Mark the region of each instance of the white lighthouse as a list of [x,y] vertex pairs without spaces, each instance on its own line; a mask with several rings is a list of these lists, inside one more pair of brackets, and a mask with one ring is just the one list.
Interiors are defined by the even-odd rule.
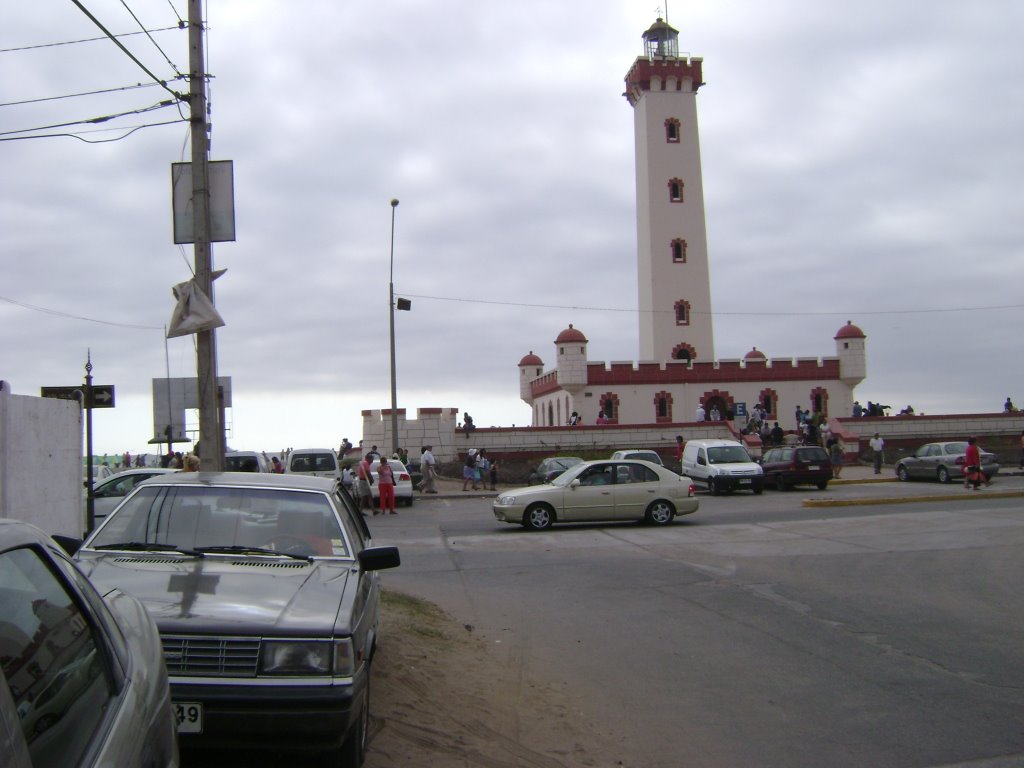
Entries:
[[677,31],[659,18],[643,35],[644,55],[637,58],[626,76],[626,96],[634,110],[634,128],[636,163],[639,311],[639,351],[641,360],[714,360],[709,268],[696,103],[696,93],[702,82],[702,58],[679,56]]

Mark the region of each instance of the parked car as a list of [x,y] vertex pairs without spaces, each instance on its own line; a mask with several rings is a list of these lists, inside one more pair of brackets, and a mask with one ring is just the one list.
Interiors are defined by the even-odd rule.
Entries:
[[667,525],[677,515],[690,514],[697,511],[699,504],[690,480],[651,462],[636,460],[599,460],[576,464],[545,485],[523,487],[500,493],[493,503],[493,513],[498,521],[517,524],[533,530],[545,530],[555,523],[569,523],[595,521],[639,520],[655,525]]
[[762,467],[753,461],[743,446],[737,441],[722,439],[689,440],[685,445],[682,460],[682,469],[684,474],[692,478],[694,482],[704,484],[712,495],[725,491],[748,489],[757,494],[762,493],[764,478]]
[[326,477],[341,481],[341,470],[336,455],[332,449],[328,448],[296,449],[288,457],[285,472],[291,474],[303,474],[318,477]]
[[348,767],[362,764],[367,740],[371,669],[379,633],[380,607],[379,570],[399,566],[399,553],[395,547],[374,547],[368,527],[347,493],[332,479],[289,474],[219,473],[175,473],[154,478],[136,488],[76,552],[77,565],[100,588],[130,587],[154,616],[162,638],[182,749],[315,751]]
[[784,446],[770,449],[764,453],[760,462],[764,475],[764,481],[782,491],[787,490],[796,485],[814,485],[821,490],[825,490],[833,475],[833,469],[828,453],[821,446]]
[[[108,464],[93,464],[92,484],[94,488],[102,481],[114,475],[113,469]],[[83,468],[83,487],[88,489],[89,485],[87,474],[87,468]]]
[[615,460],[626,459],[635,459],[648,461],[660,465],[664,464],[659,454],[652,450],[630,449],[632,450],[620,450],[613,453],[611,459]]
[[176,767],[179,760],[171,698],[157,628],[140,601],[115,588],[99,591],[73,566],[64,550],[40,530],[26,523],[2,519],[0,523],[0,763],[7,768],[94,766]]
[[225,454],[225,463],[224,467],[225,471],[258,472],[271,472],[271,468],[268,464],[266,457],[262,454],[255,451],[233,451]]
[[[388,462],[391,467],[395,483],[395,490],[396,504],[407,506],[413,506],[413,487],[412,476],[403,463],[397,459],[389,459]],[[379,506],[379,499],[380,495],[378,470],[380,465],[375,461],[371,467],[371,473],[374,481],[370,488],[374,504]]]
[[[948,483],[955,479],[962,481],[967,445],[966,441],[928,443],[918,448],[913,455],[899,460],[895,469],[897,477],[904,482],[914,479],[928,479]],[[982,471],[987,481],[1000,470],[994,453],[981,450]]]
[[110,513],[136,485],[154,476],[174,472],[178,470],[155,467],[126,470],[111,476],[93,488],[94,506],[94,513],[97,523]]
[[559,456],[546,458],[531,472],[528,478],[528,485],[540,484],[550,482],[556,477],[569,468],[583,462],[583,459],[578,457],[563,457]]

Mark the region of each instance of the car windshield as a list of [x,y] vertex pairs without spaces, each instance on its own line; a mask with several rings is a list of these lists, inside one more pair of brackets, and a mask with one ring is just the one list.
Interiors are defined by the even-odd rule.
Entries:
[[819,447],[810,447],[808,448],[801,448],[796,451],[796,459],[801,462],[828,461],[829,457],[825,450]]
[[550,484],[559,487],[565,487],[582,472],[586,470],[589,465],[584,463],[580,463],[571,467],[551,481]]
[[722,463],[731,463],[750,462],[751,460],[745,449],[741,446],[727,446],[709,447],[707,451],[709,463],[713,464]]
[[282,550],[298,545],[318,556],[349,556],[339,522],[327,495],[321,492],[271,488],[204,486],[155,485],[141,487],[109,518],[88,543],[89,548],[115,548],[117,544],[132,543],[134,549],[140,549],[139,544],[153,544],[155,549],[169,546],[185,550],[197,550],[210,547],[264,548],[271,550]]
[[296,453],[292,455],[290,462],[290,468],[292,472],[327,472],[334,471],[337,465],[333,456],[325,453]]

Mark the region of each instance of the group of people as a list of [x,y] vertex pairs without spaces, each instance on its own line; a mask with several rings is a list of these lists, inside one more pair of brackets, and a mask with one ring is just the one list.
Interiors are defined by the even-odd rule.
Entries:
[[486,454],[486,449],[469,449],[463,469],[463,477],[464,481],[462,491],[468,491],[467,486],[472,483],[472,490],[478,490],[481,483],[486,490],[489,484],[490,490],[496,490],[497,470],[497,463],[490,461]]
[[[360,511],[365,515],[365,510],[371,511],[373,515],[386,514],[396,514],[395,483],[394,472],[387,458],[381,456],[375,445],[360,460],[355,466],[354,472],[349,469],[343,470],[342,483],[346,481],[345,472],[351,473],[348,479],[357,497]],[[379,507],[375,506],[372,485],[378,484]],[[376,480],[373,476],[376,471]]]

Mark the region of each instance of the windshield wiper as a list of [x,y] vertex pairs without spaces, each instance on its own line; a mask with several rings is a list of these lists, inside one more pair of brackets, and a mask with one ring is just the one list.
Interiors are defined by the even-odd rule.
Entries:
[[259,547],[240,545],[220,545],[218,546],[207,546],[198,548],[199,553],[221,553],[244,554],[252,554],[278,556],[282,556],[309,562],[313,562],[313,557],[289,552]]
[[204,556],[203,552],[191,549],[183,548],[170,544],[162,544],[133,541],[131,542],[123,542],[111,544],[95,545],[91,548],[98,550],[152,551],[159,552],[173,552],[191,556],[200,557]]

